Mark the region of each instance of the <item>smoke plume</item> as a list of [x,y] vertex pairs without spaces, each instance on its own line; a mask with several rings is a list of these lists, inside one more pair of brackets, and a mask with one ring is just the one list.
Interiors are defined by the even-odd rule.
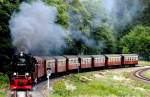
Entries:
[[64,39],[67,35],[65,29],[64,29],[59,25],[55,23],[56,20],[57,10],[55,7],[46,5],[46,4],[41,1],[35,1],[37,2],[32,2],[31,4],[23,2],[20,6],[19,10],[20,10],[19,12],[15,12],[11,18],[10,23],[11,36],[12,36],[14,46],[16,46],[18,50],[22,50],[28,53],[31,53],[35,55],[45,55],[56,54],[61,53],[61,50],[64,46],[65,48],[65,43]]

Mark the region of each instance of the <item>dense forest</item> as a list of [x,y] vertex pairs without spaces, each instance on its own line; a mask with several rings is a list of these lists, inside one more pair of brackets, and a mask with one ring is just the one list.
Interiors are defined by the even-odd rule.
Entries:
[[[116,9],[110,5],[106,5],[110,0],[42,0],[50,6],[56,6],[58,13],[57,18],[54,23],[61,25],[65,29],[67,29],[66,33],[70,33],[65,39],[66,46],[62,49],[61,48],[61,53],[54,53],[50,55],[65,54],[103,54],[108,53],[106,54],[119,53],[135,53],[139,54],[141,59],[150,60],[150,0],[118,0],[116,5]],[[13,45],[12,40],[10,28],[9,26],[10,20],[13,14],[20,11],[19,7],[22,2],[26,2],[31,3],[37,0],[0,0],[0,71],[7,72],[11,61],[11,57],[15,50],[15,45]],[[114,1],[116,0],[111,0]]]

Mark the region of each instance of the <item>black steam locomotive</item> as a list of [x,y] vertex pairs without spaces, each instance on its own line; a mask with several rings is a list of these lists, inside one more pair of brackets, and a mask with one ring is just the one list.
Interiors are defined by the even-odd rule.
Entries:
[[22,90],[28,90],[32,89],[32,78],[31,80],[33,70],[35,69],[36,59],[31,56],[31,55],[23,53],[24,52],[20,52],[20,53],[14,55],[12,59],[11,70],[10,86],[10,89],[15,90],[21,89]]

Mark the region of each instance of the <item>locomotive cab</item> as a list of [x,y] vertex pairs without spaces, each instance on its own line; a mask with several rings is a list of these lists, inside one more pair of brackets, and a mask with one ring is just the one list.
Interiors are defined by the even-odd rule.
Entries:
[[32,72],[33,72],[35,67],[36,61],[34,58],[29,55],[25,54],[22,51],[21,53],[13,56],[12,62],[11,67],[12,65],[12,71],[11,71],[12,73],[10,81],[10,89],[15,90],[31,90],[32,88]]

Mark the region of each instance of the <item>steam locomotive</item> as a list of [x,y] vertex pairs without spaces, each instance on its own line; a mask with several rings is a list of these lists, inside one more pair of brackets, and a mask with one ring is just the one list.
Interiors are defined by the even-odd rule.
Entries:
[[53,75],[61,74],[64,73],[72,71],[74,71],[78,72],[82,70],[92,69],[97,68],[95,69],[115,67],[136,66],[134,65],[138,64],[138,55],[136,54],[113,54],[95,55],[73,55],[55,56],[51,56],[53,57],[47,56],[43,56],[45,57],[40,56],[36,56],[32,57],[31,55],[26,54],[22,52],[20,52],[20,53],[13,56],[12,67],[12,74],[10,84],[10,89],[15,90],[31,90],[32,88],[33,83],[35,83],[42,79],[45,79],[47,75],[48,71]]
[[22,52],[19,52],[21,53],[15,55],[12,57],[11,70],[10,86],[10,89],[13,90],[31,90],[32,88],[32,74],[35,69],[36,59],[34,58],[30,55],[26,54]]

